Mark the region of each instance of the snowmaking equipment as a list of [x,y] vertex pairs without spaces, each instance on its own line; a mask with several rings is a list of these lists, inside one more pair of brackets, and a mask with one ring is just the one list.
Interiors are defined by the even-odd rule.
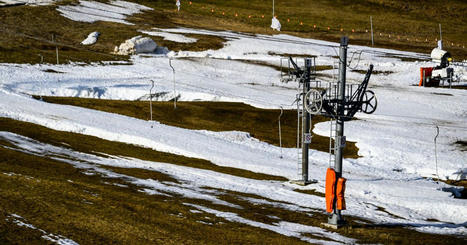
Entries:
[[[342,175],[343,151],[346,145],[346,138],[344,135],[344,122],[352,120],[354,116],[357,112],[362,112],[368,114],[372,114],[377,109],[377,100],[374,92],[368,89],[368,85],[373,69],[373,65],[370,65],[363,81],[359,84],[346,84],[347,53],[348,45],[348,37],[342,37],[339,49],[339,76],[336,82],[322,82],[315,79],[316,74],[310,71],[316,71],[315,59],[305,59],[305,70],[302,70],[290,56],[288,62],[292,65],[293,69],[280,78],[285,82],[292,81],[289,75],[294,75],[299,82],[299,88],[297,96],[297,108],[300,124],[300,116],[302,116],[302,130],[298,126],[297,135],[297,142],[302,142],[302,170],[303,176],[302,183],[306,181],[305,177],[308,177],[308,150],[305,155],[305,150],[311,142],[311,130],[309,129],[311,118],[316,115],[320,115],[330,119],[329,167],[326,174],[326,209],[329,214],[328,221],[324,225],[334,228],[338,228],[346,224],[341,211],[346,209],[344,196],[346,179]],[[311,65],[311,61],[314,61],[314,66]]]
[[446,81],[450,86],[454,80],[454,69],[449,66],[452,61],[452,55],[447,51],[443,50],[440,45],[440,47],[434,48],[431,53],[431,57],[432,61],[438,64],[436,67],[420,67],[420,79],[419,86],[430,87],[438,87],[441,83],[444,85]]

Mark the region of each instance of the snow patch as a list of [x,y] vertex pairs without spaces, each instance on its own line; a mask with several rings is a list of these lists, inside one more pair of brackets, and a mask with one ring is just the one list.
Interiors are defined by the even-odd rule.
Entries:
[[100,35],[100,33],[96,31],[97,32],[94,32],[90,33],[86,39],[81,42],[82,45],[91,45],[96,43],[98,39],[98,38]]
[[[315,244],[332,244],[355,243],[354,239],[347,238],[340,235],[334,232],[329,232],[323,229],[316,227],[309,226],[288,222],[280,222],[273,225],[263,223],[247,219],[239,216],[238,214],[230,212],[225,212],[209,208],[199,205],[188,203],[184,203],[184,205],[192,207],[207,213],[210,213],[218,217],[223,218],[228,221],[233,222],[240,223],[263,229],[269,230],[283,235],[292,237],[296,237],[304,241],[309,242]],[[303,233],[311,233],[316,236],[334,240],[335,242],[313,239],[303,236]]]
[[30,6],[37,6],[50,5],[55,3],[56,2],[61,1],[59,0],[1,0],[0,2],[0,6],[11,5],[20,4],[24,4]]
[[118,47],[115,47],[114,53],[121,55],[130,55],[144,53],[152,53],[156,50],[157,46],[157,44],[150,38],[148,37],[136,36],[132,38],[127,40]]
[[177,34],[173,33],[165,32],[159,29],[155,29],[158,31],[149,31],[139,30],[139,32],[149,35],[154,36],[164,37],[164,40],[176,42],[181,43],[195,43],[199,40],[198,39],[189,37],[187,37],[181,34]]
[[11,214],[7,217],[6,221],[10,221],[10,219],[13,219],[12,222],[17,225],[21,227],[25,227],[26,228],[40,231],[43,235],[40,237],[45,240],[50,241],[59,245],[79,245],[76,242],[63,236],[54,234],[53,233],[49,233],[43,230],[38,228],[35,226],[31,224],[26,223],[26,220],[22,217],[16,214]]
[[115,1],[110,1],[110,3],[104,3],[92,1],[80,0],[78,5],[73,5],[59,6],[57,9],[61,14],[63,16],[74,21],[88,22],[91,23],[98,21],[104,21],[120,23],[130,25],[134,25],[126,21],[127,17],[140,12],[153,9],[142,5],[134,3],[119,0]]

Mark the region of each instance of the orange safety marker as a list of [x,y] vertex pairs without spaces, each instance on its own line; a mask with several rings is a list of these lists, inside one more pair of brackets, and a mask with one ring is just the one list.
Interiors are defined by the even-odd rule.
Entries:
[[238,17],[238,15],[239,14],[235,13],[235,17]]
[[332,213],[333,209],[333,205],[335,197],[336,179],[336,173],[333,168],[328,168],[326,174],[325,194],[326,206],[326,210],[328,213]]
[[330,27],[328,25],[327,30],[330,30]]
[[290,22],[290,19],[287,19],[287,22]]
[[352,32],[355,32],[354,28],[353,30],[352,28]]
[[343,32],[343,28],[341,28],[340,31]]
[[211,9],[212,14],[214,11],[214,9]]
[[300,25],[303,25],[303,22],[300,22]]
[[264,15],[262,15],[261,18],[264,18]]
[[339,178],[337,183],[336,192],[336,198],[337,196],[336,205],[336,209],[339,210],[346,210],[345,200],[344,195],[345,189],[345,185],[346,179],[344,178]]
[[225,12],[222,12],[222,15],[225,15]]
[[316,24],[315,25],[314,23],[313,28],[316,28]]
[[192,2],[190,0],[189,5],[192,5]]
[[249,15],[248,18],[251,18],[253,16]]

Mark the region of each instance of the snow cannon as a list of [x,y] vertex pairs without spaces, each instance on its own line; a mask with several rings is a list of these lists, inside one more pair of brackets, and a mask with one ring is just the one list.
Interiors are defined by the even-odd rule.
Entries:
[[441,84],[439,83],[447,81],[450,85],[452,83],[454,75],[454,69],[449,67],[449,66],[452,61],[452,57],[450,53],[437,47],[432,50],[431,55],[432,61],[439,64],[435,67],[420,67],[420,79],[419,86],[430,87],[437,87]]
[[434,48],[431,53],[431,55],[432,61],[440,64],[437,68],[441,69],[449,66],[449,62],[453,61],[452,60],[452,58],[451,54],[447,51],[443,50],[439,48]]

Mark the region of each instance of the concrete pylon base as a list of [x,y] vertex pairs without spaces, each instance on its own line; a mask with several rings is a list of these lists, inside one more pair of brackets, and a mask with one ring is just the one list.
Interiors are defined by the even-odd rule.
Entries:
[[322,225],[328,228],[337,229],[338,229],[344,226],[343,224],[339,225],[327,223],[321,223]]
[[342,227],[346,225],[346,221],[344,219],[340,214],[336,214],[334,213],[328,218],[328,222],[326,223],[322,223],[325,227],[334,228],[332,229],[337,229]]

